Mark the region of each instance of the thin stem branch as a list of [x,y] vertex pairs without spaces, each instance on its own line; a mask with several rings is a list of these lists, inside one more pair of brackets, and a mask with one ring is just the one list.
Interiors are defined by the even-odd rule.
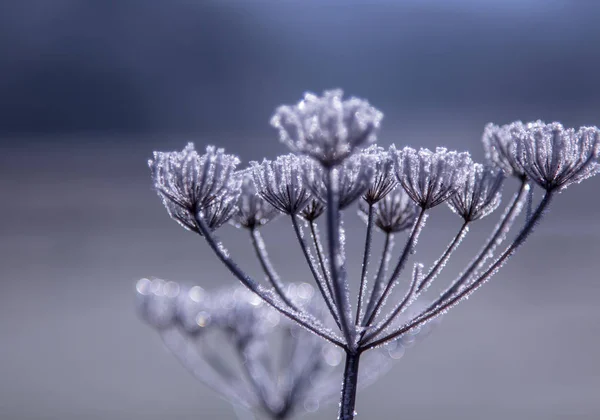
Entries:
[[334,299],[334,295],[331,281],[331,277],[329,271],[327,267],[323,249],[321,242],[317,224],[313,219],[309,223],[311,235],[313,242],[315,250],[321,271],[325,279],[328,291],[330,295]]
[[469,221],[465,221],[441,257],[435,263],[426,276],[419,282],[414,291],[411,283],[411,289],[400,303],[394,309],[383,322],[379,325],[370,333],[365,336],[363,341],[368,342],[379,334],[389,326],[398,315],[404,312],[411,302],[413,302],[419,295],[425,291],[445,266],[449,258],[461,242],[468,231]]
[[345,344],[341,341],[333,334],[325,329],[316,318],[305,312],[298,312],[288,307],[277,302],[272,295],[261,287],[259,283],[246,274],[230,257],[227,250],[222,243],[218,241],[205,222],[199,215],[195,214],[194,218],[198,229],[217,256],[235,277],[267,303],[286,316],[290,318],[306,329],[340,347],[345,347]]
[[472,294],[501,268],[516,251],[527,239],[543,216],[545,211],[549,205],[553,196],[553,190],[548,190],[545,194],[542,200],[519,234],[515,239],[496,260],[483,274],[449,299],[432,309],[428,309],[397,330],[386,336],[366,344],[361,350],[365,350],[373,348],[386,343],[400,336],[410,330],[440,315]]
[[397,278],[401,273],[409,257],[414,251],[414,247],[425,223],[426,219],[426,209],[422,208],[418,216],[397,264],[382,294],[365,324],[367,326],[371,324],[379,313],[382,305],[386,300]]
[[290,299],[286,294],[284,290],[284,286],[280,278],[272,265],[267,252],[265,243],[259,230],[255,228],[249,230],[251,235],[252,243],[261,266],[267,277],[277,293],[285,303],[296,311],[301,311]]
[[321,276],[315,265],[315,261],[305,241],[303,232],[299,224],[297,215],[292,214],[291,217],[293,227],[304,256],[316,283],[325,301],[330,312],[339,328],[341,329],[340,321],[339,318],[340,316],[337,311],[331,295],[329,295],[325,281]]
[[373,204],[369,204],[367,220],[367,226],[365,244],[362,266],[360,285],[358,299],[356,314],[355,325],[358,327],[362,313],[363,301],[367,286],[366,282],[367,272],[371,251],[372,236],[374,216],[374,208]]
[[381,295],[383,286],[383,280],[386,274],[388,264],[394,244],[394,234],[386,231],[383,249],[378,271],[376,277],[375,277],[373,286],[365,312],[363,316],[362,325],[366,325],[366,322],[373,310],[378,297]]
[[326,168],[327,182],[327,221],[329,257],[331,277],[335,300],[337,304],[340,317],[341,330],[349,347],[354,345],[355,329],[350,329],[350,323],[351,311],[348,293],[347,280],[345,277],[345,263],[340,244],[339,194],[338,190],[337,173],[331,168]]

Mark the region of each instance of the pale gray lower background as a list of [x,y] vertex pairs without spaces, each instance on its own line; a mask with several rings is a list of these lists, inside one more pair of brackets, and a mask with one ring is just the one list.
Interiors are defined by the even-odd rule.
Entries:
[[[186,138],[158,137],[119,146],[120,139],[90,138],[66,146],[58,140],[16,139],[0,158],[0,190],[2,194],[0,241],[2,291],[0,295],[0,419],[147,419],[234,419],[230,406],[193,379],[163,347],[158,336],[138,319],[134,310],[134,283],[139,277],[154,276],[208,287],[233,282],[199,237],[186,232],[169,219],[150,186],[145,160],[153,149],[183,147]],[[599,179],[592,179],[561,194],[537,232],[506,268],[470,300],[451,311],[428,339],[412,348],[387,376],[358,395],[358,418],[531,420],[536,419],[600,419],[600,320],[598,264],[600,253],[600,226],[597,213]],[[437,143],[459,148],[470,148],[478,160],[482,155],[479,142],[480,124],[474,120],[420,124],[382,133],[382,145],[391,143],[433,146]],[[307,280],[297,246],[284,219],[264,230],[275,261],[289,281]],[[427,263],[434,260],[460,223],[446,207],[435,209],[419,246],[418,258]],[[492,226],[492,218],[475,228],[443,276],[446,280],[460,269],[459,260],[466,262]],[[253,263],[241,232],[226,225],[219,233],[243,263]],[[359,255],[363,225],[352,212],[348,215],[349,255]],[[266,148],[244,153],[242,157],[274,156],[284,150],[275,140],[262,142]],[[195,139],[199,146],[208,141],[230,143],[230,150],[254,140],[220,135],[207,139]],[[308,418],[329,419],[336,417],[335,402]],[[505,198],[515,189],[515,182],[508,182]]]

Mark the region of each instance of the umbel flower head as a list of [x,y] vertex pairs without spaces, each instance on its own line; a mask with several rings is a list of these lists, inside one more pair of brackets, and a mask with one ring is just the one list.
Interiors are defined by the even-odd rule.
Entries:
[[[372,183],[374,171],[374,157],[368,154],[359,153],[349,157],[340,165],[332,169],[334,173],[334,179],[337,180],[336,190],[339,195],[339,208],[343,210],[360,197]],[[322,167],[316,162],[310,159],[304,159],[302,163],[303,164],[305,180],[313,195],[325,203],[327,199],[327,193],[326,174]]]
[[504,179],[504,175],[501,169],[482,165],[475,163],[468,172],[463,185],[447,202],[450,208],[459,215],[466,221],[472,221],[480,219],[488,215],[492,212],[499,206],[501,199],[501,189]]
[[306,92],[303,99],[295,105],[285,105],[278,108],[271,120],[271,125],[279,131],[280,140],[288,146],[294,152],[307,155],[319,161],[323,166],[330,167],[340,163],[354,152],[356,148],[372,143],[376,140],[376,132],[379,127],[383,114],[364,100],[353,97],[343,100],[343,90],[328,90],[321,96]]
[[366,155],[372,157],[372,163],[374,174],[372,183],[363,196],[364,200],[369,204],[374,204],[381,200],[395,188],[398,184],[393,168],[393,161],[388,152],[379,146],[373,145],[363,150],[361,153]]
[[517,121],[510,124],[499,126],[489,123],[484,129],[482,140],[485,152],[486,159],[493,165],[503,170],[507,176],[512,176],[523,179],[526,176],[525,171],[516,158],[516,137],[526,126],[533,126],[536,122],[525,124],[520,121]]
[[309,204],[304,207],[300,214],[306,221],[310,222],[314,221],[323,214],[326,208],[324,204],[318,199],[312,198],[309,203]]
[[407,147],[398,152],[393,144],[390,149],[390,153],[394,159],[396,174],[401,185],[412,199],[422,208],[427,209],[437,206],[448,199],[464,184],[467,172],[471,165],[470,155],[466,152],[459,153],[438,147],[435,152],[425,149],[417,150]]
[[258,194],[254,182],[252,171],[247,169],[236,173],[235,176],[241,180],[241,192],[237,202],[237,211],[233,218],[236,225],[249,229],[253,229],[264,225],[276,217],[278,213],[276,209]]
[[517,142],[515,155],[516,159],[530,178],[544,189],[549,190],[561,190],[573,183],[577,183],[600,172],[600,165],[597,160],[600,153],[600,133],[598,127],[582,127],[576,131],[572,128],[565,128],[558,122],[548,123],[539,122],[536,124],[528,126],[516,133]]
[[311,195],[304,183],[303,176],[303,169],[301,165],[301,159],[293,154],[290,154],[278,157],[275,161],[264,160],[262,163],[255,162],[251,162],[252,173],[255,185],[258,193],[261,197],[278,210],[286,214],[296,214],[306,206],[311,198]]
[[[418,213],[419,208],[417,205],[402,188],[398,187],[374,205],[374,219],[375,225],[385,233],[397,233],[406,230],[413,226]],[[366,202],[361,202],[359,206],[359,214],[365,222],[368,220],[368,207]]]
[[203,217],[211,230],[223,225],[234,213],[235,203],[239,194],[239,181],[232,175],[240,161],[236,156],[225,154],[224,150],[208,146],[205,154],[200,155],[195,151],[193,143],[189,143],[181,152],[154,152],[154,158],[148,161],[154,185],[170,216],[187,229],[198,232],[195,221],[195,217]]

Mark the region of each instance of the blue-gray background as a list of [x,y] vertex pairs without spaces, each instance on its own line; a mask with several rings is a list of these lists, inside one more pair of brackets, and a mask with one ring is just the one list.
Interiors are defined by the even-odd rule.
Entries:
[[[538,0],[287,1],[197,0],[4,0],[0,5],[0,379],[0,419],[146,419],[233,419],[230,406],[191,378],[163,348],[158,337],[135,316],[134,283],[140,276],[155,276],[208,287],[233,282],[201,241],[170,222],[151,188],[145,162],[154,149],[178,149],[191,139],[199,146],[215,142],[248,161],[285,152],[267,122],[276,104],[296,102],[304,91],[338,87],[369,100],[386,113],[380,143],[470,150],[481,160],[480,136],[484,123],[534,119],[559,120],[570,126],[599,124],[600,100],[598,2]],[[600,254],[599,179],[593,179],[560,195],[544,223],[520,253],[475,297],[449,313],[432,336],[410,350],[390,374],[360,394],[357,409],[361,419],[600,419],[600,321],[598,261]],[[292,282],[307,278],[288,225],[282,219],[265,232],[277,263]],[[434,260],[460,223],[446,208],[435,209],[419,246],[418,258],[426,263]],[[458,272],[495,223],[489,219],[476,228],[447,270],[448,277]],[[227,226],[220,233],[242,262],[255,268],[241,233]],[[349,213],[349,253],[360,254],[361,222]],[[335,418],[334,404],[307,418]],[[516,186],[508,183],[506,198]]]

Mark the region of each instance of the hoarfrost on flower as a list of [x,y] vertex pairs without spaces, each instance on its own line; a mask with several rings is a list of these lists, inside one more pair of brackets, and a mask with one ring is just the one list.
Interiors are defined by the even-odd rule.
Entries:
[[[403,231],[410,228],[414,223],[419,211],[418,205],[414,202],[402,188],[397,188],[386,196],[374,206],[374,221],[376,226],[384,232],[389,233],[395,233]],[[368,206],[365,202],[361,202],[359,206],[359,214],[367,223],[368,213]]]
[[459,215],[466,221],[472,221],[480,219],[488,215],[492,212],[499,206],[501,199],[501,189],[504,178],[502,170],[498,168],[487,167],[480,164],[473,164],[471,168],[468,172],[464,184],[447,202],[450,208]]
[[359,147],[373,143],[376,139],[376,132],[380,125],[383,114],[364,100],[353,97],[343,100],[343,90],[328,90],[321,96],[306,92],[303,99],[295,105],[285,105],[278,108],[271,120],[271,125],[278,130],[280,139],[284,143],[294,152],[307,155],[315,159],[325,166],[329,167],[339,164],[350,155]]
[[507,176],[514,176],[518,178],[523,178],[526,172],[516,158],[516,137],[526,126],[533,126],[536,122],[525,124],[520,121],[515,122],[500,126],[490,123],[485,126],[482,138],[486,159],[493,165],[503,170]]
[[363,196],[364,200],[370,204],[374,204],[381,200],[395,188],[399,184],[393,170],[393,161],[389,153],[379,146],[373,145],[363,150],[362,154],[372,157],[372,162],[374,174],[371,184]]
[[237,211],[233,218],[236,224],[248,229],[253,229],[261,226],[267,223],[277,216],[278,212],[275,208],[258,194],[253,180],[252,170],[244,170],[236,173],[236,175],[241,181],[241,192],[237,202]]

